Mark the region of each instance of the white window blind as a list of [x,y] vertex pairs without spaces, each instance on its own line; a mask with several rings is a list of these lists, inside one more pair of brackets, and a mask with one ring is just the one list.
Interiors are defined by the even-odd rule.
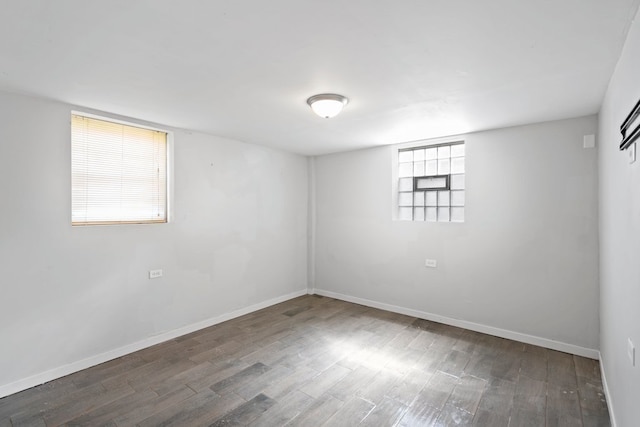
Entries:
[[147,223],[167,222],[167,133],[73,114],[72,121],[72,225]]

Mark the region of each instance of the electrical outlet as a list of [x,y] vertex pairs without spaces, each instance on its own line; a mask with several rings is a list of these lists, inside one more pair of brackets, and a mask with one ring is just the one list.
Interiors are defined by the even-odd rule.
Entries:
[[628,356],[630,360],[632,366],[635,366],[635,347],[633,343],[629,337],[628,339],[627,348]]
[[150,270],[149,273],[149,279],[151,279],[158,278],[163,276],[163,270],[161,269],[157,269],[159,270]]
[[425,262],[425,267],[432,268],[436,268],[437,266],[437,261],[434,259],[426,259]]

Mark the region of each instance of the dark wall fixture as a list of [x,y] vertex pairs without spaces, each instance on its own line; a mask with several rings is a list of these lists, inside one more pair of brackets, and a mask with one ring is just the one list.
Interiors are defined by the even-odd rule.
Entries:
[[[634,142],[640,137],[640,120],[638,120],[640,115],[640,99],[621,125],[620,129],[622,136],[622,140],[620,144],[620,150],[625,150]],[[636,125],[633,128],[632,125]]]

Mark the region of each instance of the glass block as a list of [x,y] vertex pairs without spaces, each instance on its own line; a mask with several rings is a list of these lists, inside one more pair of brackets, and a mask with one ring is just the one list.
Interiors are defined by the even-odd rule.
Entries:
[[409,192],[405,193],[399,193],[398,196],[398,205],[402,207],[413,206],[413,193]]
[[463,174],[459,175],[451,175],[450,186],[451,189],[464,189],[465,187],[465,176],[466,175]]
[[451,159],[451,173],[455,174],[464,173],[465,171],[465,158],[463,157],[458,157],[460,158],[455,158]]
[[410,163],[401,163],[400,162],[398,171],[399,177],[412,177],[413,175],[413,162]]
[[425,160],[432,160],[437,159],[437,148],[433,147],[435,148],[427,148],[425,151]]
[[451,145],[451,157],[461,157],[465,155],[465,146],[466,145],[462,144]]
[[425,174],[425,162],[423,161],[418,161],[420,162],[415,162],[413,163],[414,167],[414,171],[413,172],[414,176],[424,176]]
[[451,221],[454,222],[464,222],[464,208],[462,207],[452,207],[451,210]]
[[413,191],[413,179],[411,178],[400,178],[399,180],[398,191]]
[[438,161],[436,160],[427,160],[426,163],[426,167],[425,174],[426,176],[437,175],[438,173]]
[[450,173],[450,159],[448,158],[446,159],[439,159],[438,162],[438,175],[445,175]]
[[431,221],[435,222],[437,219],[437,208],[433,207],[428,207],[424,210],[426,210],[426,214],[425,217],[426,221]]
[[442,146],[437,148],[438,151],[437,156],[438,154],[438,159],[446,159],[450,158],[450,146]]
[[413,208],[411,207],[400,207],[399,210],[399,220],[406,220],[411,221],[412,219]]
[[450,204],[450,192],[448,191],[438,191],[438,206],[449,206]]
[[447,189],[447,177],[439,177],[435,176],[432,177],[417,178],[416,189]]
[[438,207],[437,218],[438,218],[438,222],[449,222],[450,220],[450,208],[448,207]]
[[409,150],[407,151],[399,151],[398,155],[399,161],[399,163],[409,162],[413,162],[413,151]]
[[419,149],[413,151],[413,161],[424,161],[425,159],[425,149]]
[[465,204],[465,192],[463,191],[451,191],[451,195],[450,204],[452,206],[464,206]]
[[413,192],[414,198],[413,205],[416,206],[425,206],[425,193],[423,192],[415,192],[414,194]]
[[421,207],[417,208],[414,208],[413,216],[413,220],[416,221],[424,221],[425,219],[425,209]]
[[435,191],[428,191],[427,193],[426,191],[425,205],[428,206],[437,206],[437,192]]

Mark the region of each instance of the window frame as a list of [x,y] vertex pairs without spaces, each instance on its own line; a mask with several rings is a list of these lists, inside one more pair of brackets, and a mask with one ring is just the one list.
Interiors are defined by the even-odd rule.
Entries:
[[[450,190],[450,178],[451,174],[444,175],[437,175],[413,176],[413,192],[424,191],[437,191]],[[425,179],[445,179],[445,185],[442,187],[422,188],[418,187],[418,181]]]
[[[173,164],[174,136],[173,131],[161,126],[144,122],[134,119],[110,114],[102,112],[96,113],[78,110],[70,110],[69,132],[70,150],[70,199],[71,204],[70,209],[71,226],[80,228],[96,226],[141,225],[167,224],[173,221],[173,213]],[[161,132],[166,135],[165,150],[165,171],[166,175],[165,180],[165,187],[164,220],[146,220],[102,221],[74,222],[73,217],[73,146],[72,148],[73,126],[72,122],[74,115],[97,120],[153,131]]]

